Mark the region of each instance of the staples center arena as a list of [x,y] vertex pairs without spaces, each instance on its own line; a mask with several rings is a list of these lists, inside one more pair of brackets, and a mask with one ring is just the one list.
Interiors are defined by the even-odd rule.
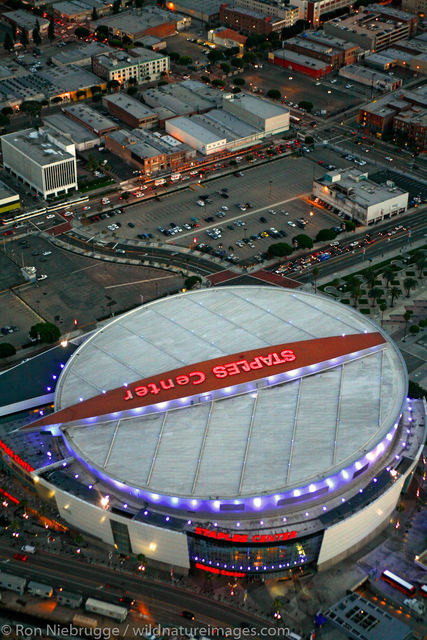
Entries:
[[324,296],[268,286],[232,286],[195,291],[160,299],[122,315],[84,339],[61,369],[54,392],[54,410],[17,423],[10,414],[9,432],[2,430],[0,450],[5,464],[26,479],[69,525],[115,546],[122,553],[144,554],[149,560],[185,572],[191,567],[224,575],[283,574],[295,569],[326,568],[355,551],[387,524],[403,489],[407,486],[422,450],[425,425],[423,403],[407,399],[407,372],[399,350],[382,329],[361,314]]

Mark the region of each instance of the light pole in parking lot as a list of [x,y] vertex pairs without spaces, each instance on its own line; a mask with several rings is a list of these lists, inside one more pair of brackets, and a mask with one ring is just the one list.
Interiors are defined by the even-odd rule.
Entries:
[[270,178],[269,183],[269,199],[271,199],[272,185],[273,182]]

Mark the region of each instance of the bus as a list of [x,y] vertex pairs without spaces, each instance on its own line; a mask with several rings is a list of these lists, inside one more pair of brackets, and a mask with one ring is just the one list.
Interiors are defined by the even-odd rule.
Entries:
[[427,596],[427,585],[425,584],[421,584],[419,588],[419,592],[422,597],[426,598]]
[[382,572],[381,577],[382,580],[388,583],[393,587],[411,598],[415,596],[416,592],[416,588],[411,584],[401,578],[395,574],[387,570]]
[[293,115],[290,115],[290,121],[295,124],[299,124],[301,122],[301,118],[298,117]]

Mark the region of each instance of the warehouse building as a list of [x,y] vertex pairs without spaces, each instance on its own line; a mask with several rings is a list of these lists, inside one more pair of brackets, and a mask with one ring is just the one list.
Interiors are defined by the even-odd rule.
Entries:
[[110,35],[121,39],[125,36],[135,41],[146,35],[153,35],[160,38],[164,38],[173,35],[178,29],[178,23],[181,20],[170,12],[165,11],[155,6],[148,6],[141,9],[135,9],[130,11],[126,11],[106,17],[91,23],[91,28],[94,30],[100,25],[107,27],[109,31]]
[[268,54],[268,58],[272,63],[290,70],[299,72],[309,76],[317,80],[323,77],[332,71],[332,67],[327,62],[293,51],[285,49],[280,49]]
[[313,41],[308,41],[306,38],[294,37],[285,41],[283,50],[296,52],[309,58],[313,58],[325,62],[333,70],[337,69],[342,66],[344,57],[342,52],[334,49],[329,45]]
[[409,194],[398,188],[390,181],[383,185],[379,185],[368,178],[368,173],[351,167],[343,170],[338,169],[327,173],[321,178],[313,181],[313,196],[323,202],[331,205],[338,210],[365,225],[371,224],[388,219],[403,213],[407,210]]
[[2,13],[0,17],[3,21],[10,24],[14,29],[20,31],[25,30],[30,40],[33,36],[33,31],[38,20],[40,34],[42,37],[47,34],[49,24],[49,20],[35,15],[22,9]]
[[77,122],[99,137],[103,137],[107,133],[117,130],[119,128],[117,124],[94,109],[85,104],[74,104],[63,108],[62,111],[67,117]]
[[65,47],[59,49],[52,54],[51,59],[54,64],[58,66],[73,64],[74,65],[88,67],[92,65],[92,57],[103,54],[107,55],[115,50],[104,43],[93,41],[82,44],[70,44]]
[[348,65],[340,69],[339,74],[340,76],[352,81],[359,83],[384,92],[388,92],[393,91],[402,86],[402,79],[397,77],[380,72],[369,68],[356,65]]
[[181,13],[206,23],[215,23],[219,22],[219,10],[223,0],[203,0],[203,3],[198,0],[179,0],[175,2],[169,1],[166,2],[166,7],[171,11]]
[[339,64],[341,66],[356,63],[362,53],[359,46],[355,43],[349,42],[341,38],[336,38],[327,34],[323,31],[306,31],[300,35],[300,39],[304,39],[307,41],[314,42],[326,45],[336,52],[340,52],[340,57]]
[[238,31],[246,35],[268,35],[273,32],[277,33],[281,33],[282,29],[288,26],[287,19],[274,17],[267,14],[267,11],[259,12],[243,8],[235,4],[230,5],[225,3],[220,6],[220,22],[227,27]]
[[247,37],[243,35],[232,29],[224,27],[218,27],[218,28],[209,30],[208,35],[208,40],[220,46],[225,48],[238,47],[241,53],[243,52]]
[[4,168],[26,184],[45,199],[52,195],[57,196],[77,189],[77,178],[75,145],[67,139],[48,129],[41,131],[33,129],[27,129],[21,131],[3,135],[1,141]]
[[198,114],[191,117],[179,117],[166,121],[166,130],[179,140],[188,144],[204,155],[215,153],[225,148],[235,150],[247,147],[262,139],[289,130],[289,110],[266,100],[242,93],[228,97],[224,97],[222,109],[214,109],[204,114]]
[[[369,132],[380,135],[392,132],[393,128],[393,122],[395,117],[413,108],[421,109],[421,112],[417,112],[416,117],[425,109],[427,109],[427,88],[423,86],[415,90],[411,91],[399,90],[391,94],[378,99],[371,103],[360,108],[357,120],[361,126],[365,128]],[[398,125],[398,129],[402,125]]]
[[43,116],[43,123],[51,129],[57,132],[62,136],[68,139],[75,145],[76,151],[81,152],[91,149],[101,144],[101,138],[85,127],[68,117],[63,113],[57,113],[49,115]]
[[52,5],[53,10],[56,17],[72,22],[78,22],[91,19],[93,9],[96,10],[98,17],[103,16],[111,12],[112,2],[108,2],[103,0],[65,0],[61,2],[57,2]]
[[203,113],[209,110],[222,105],[223,94],[220,90],[210,87],[199,81],[188,80],[178,83],[174,83],[155,88],[150,88],[142,92],[143,98],[145,103],[157,111],[160,106],[166,109],[174,116],[183,115],[190,115],[198,113]]
[[102,102],[111,114],[127,124],[133,128],[151,129],[157,126],[159,121],[157,113],[152,109],[148,107],[140,101],[124,93],[114,94],[103,96]]
[[147,49],[137,47],[127,51],[117,50],[108,54],[96,55],[92,57],[92,70],[98,76],[108,81],[115,80],[121,84],[126,83],[133,78],[138,84],[158,80],[170,71],[169,56]]

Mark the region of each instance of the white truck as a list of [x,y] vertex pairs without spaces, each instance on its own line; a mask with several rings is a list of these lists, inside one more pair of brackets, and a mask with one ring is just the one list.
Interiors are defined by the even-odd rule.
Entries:
[[35,546],[29,545],[25,545],[21,547],[21,551],[28,554],[33,554],[37,551],[36,550]]

